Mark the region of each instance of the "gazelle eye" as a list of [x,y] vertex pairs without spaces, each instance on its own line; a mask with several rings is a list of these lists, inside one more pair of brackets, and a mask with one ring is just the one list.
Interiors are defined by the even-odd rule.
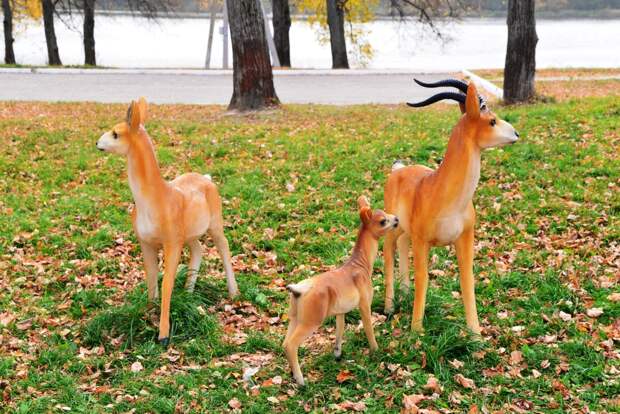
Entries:
[[114,139],[118,139],[118,134],[114,131],[112,132],[113,136]]
[[382,219],[380,223],[383,227],[386,223],[386,219],[383,219],[383,221]]
[[496,119],[493,119],[490,121],[490,124],[493,128],[496,124]]

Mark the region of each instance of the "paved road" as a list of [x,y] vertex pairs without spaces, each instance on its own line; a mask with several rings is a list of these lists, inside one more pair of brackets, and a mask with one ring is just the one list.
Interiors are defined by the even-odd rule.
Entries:
[[[145,96],[152,103],[228,104],[232,93],[232,76],[230,72],[166,71],[123,71],[105,70],[77,71],[47,70],[33,73],[25,70],[0,71],[0,100],[71,101],[93,101],[110,103],[115,102],[125,103],[139,96]],[[353,104],[372,103],[400,103],[428,96],[430,92],[416,85],[412,80],[414,76],[427,80],[445,78],[448,74],[420,74],[397,72],[358,71],[349,74],[341,72],[323,71],[278,71],[275,75],[276,90],[281,102],[288,103]]]

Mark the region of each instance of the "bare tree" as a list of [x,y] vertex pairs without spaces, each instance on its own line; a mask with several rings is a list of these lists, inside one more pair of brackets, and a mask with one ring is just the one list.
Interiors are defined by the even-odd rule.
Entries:
[[230,26],[233,54],[233,95],[228,109],[235,109],[240,111],[261,109],[267,107],[277,106],[279,102],[274,87],[271,63],[265,34],[264,19],[258,0],[228,0],[226,3]]
[[81,10],[84,18],[83,23],[84,64],[96,66],[96,55],[94,31],[95,25],[95,9],[96,5],[103,5],[103,7],[110,5],[116,7],[121,6],[126,8],[133,14],[140,15],[149,19],[156,19],[159,13],[170,11],[170,3],[176,0],[126,0],[125,4],[120,3],[100,2],[96,0],[64,0],[63,4],[63,11],[71,13],[75,9]]
[[287,67],[291,67],[290,56],[290,50],[289,33],[291,25],[290,9],[288,0],[272,0],[273,23],[274,31],[274,41],[281,66]]
[[509,0],[507,20],[508,30],[508,40],[504,72],[504,101],[509,104],[530,101],[535,95],[535,74],[536,66],[535,55],[538,38],[536,31],[535,12],[535,0]]
[[56,6],[56,2],[53,0],[42,0],[44,28],[48,55],[48,65],[62,65],[61,59],[60,59],[57,41],[54,25],[54,18]]
[[327,18],[330,34],[330,41],[332,57],[332,68],[337,69],[348,69],[349,67],[347,53],[344,27],[345,7],[347,0],[326,0],[327,12]]
[[389,0],[391,14],[404,20],[412,18],[430,28],[434,35],[440,38],[444,37],[441,30],[435,22],[439,19],[455,19],[460,17],[462,12],[467,8],[466,0]]
[[83,24],[83,41],[84,47],[85,65],[89,65],[96,66],[95,41],[94,35],[95,19],[95,0],[83,0],[83,6],[84,19]]
[[2,0],[2,9],[4,18],[3,25],[4,32],[5,54],[4,60],[6,64],[16,64],[13,46],[14,41],[13,34],[13,17],[11,5],[9,0]]

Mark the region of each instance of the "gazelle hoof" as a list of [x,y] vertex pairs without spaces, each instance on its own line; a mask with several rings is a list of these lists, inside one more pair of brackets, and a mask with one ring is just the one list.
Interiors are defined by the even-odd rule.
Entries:
[[168,347],[170,341],[169,337],[165,337],[160,339],[159,340],[160,345],[164,347]]

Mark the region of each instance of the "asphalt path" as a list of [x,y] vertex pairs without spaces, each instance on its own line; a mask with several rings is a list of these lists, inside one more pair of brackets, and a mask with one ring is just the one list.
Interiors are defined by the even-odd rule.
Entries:
[[[153,103],[228,104],[232,93],[232,73],[223,71],[206,71],[82,70],[30,70],[19,69],[11,71],[0,70],[0,101],[91,101],[107,103],[124,103],[143,95]],[[377,103],[382,104],[394,104],[423,99],[431,93],[413,82],[414,77],[426,80],[437,80],[450,76],[444,73],[420,74],[402,72],[344,71],[277,71],[274,75],[276,91],[282,103],[307,103],[344,105]]]

